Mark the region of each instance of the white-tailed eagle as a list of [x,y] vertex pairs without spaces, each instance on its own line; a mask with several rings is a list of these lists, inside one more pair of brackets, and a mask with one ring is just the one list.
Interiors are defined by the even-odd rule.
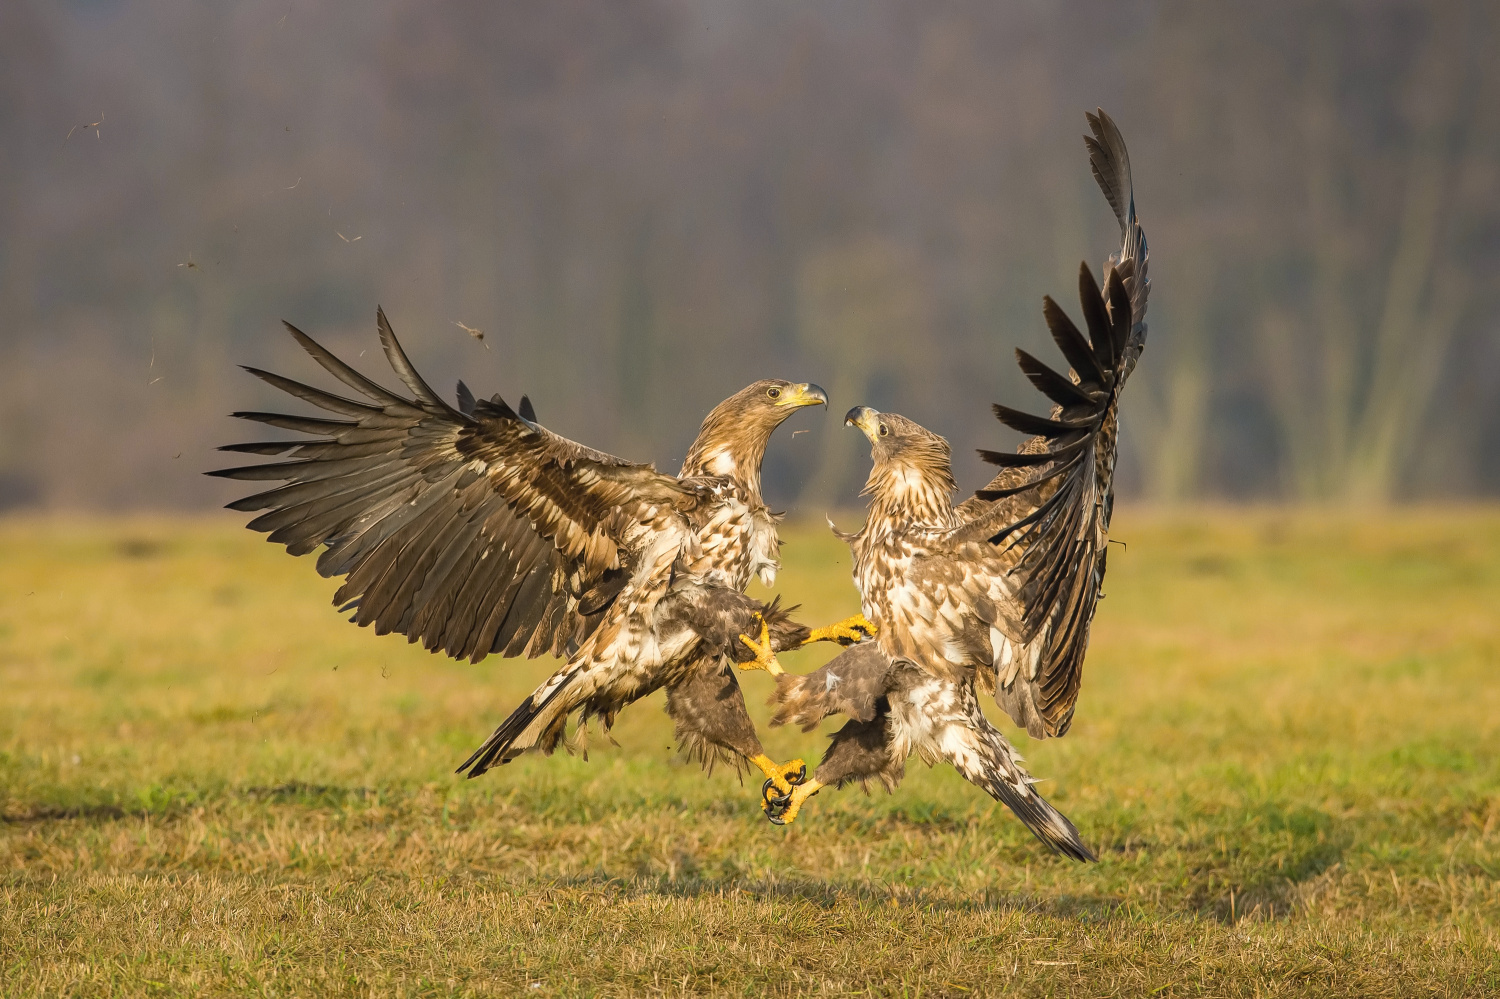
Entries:
[[677,477],[569,441],[540,425],[527,398],[514,410],[498,396],[477,400],[460,381],[456,408],[445,403],[416,372],[381,311],[376,313],[380,343],[411,397],[385,390],[289,324],[290,334],[326,371],[358,395],[349,399],[252,367],[250,373],[329,414],[317,418],[257,412],[235,413],[240,418],[308,435],[313,439],[231,445],[224,450],[285,458],[209,474],[280,484],[228,505],[238,511],[265,511],[248,524],[298,556],[316,551],[321,575],[345,577],[333,600],[358,623],[460,659],[552,655],[566,660],[458,769],[474,777],[531,749],[551,753],[565,736],[569,716],[597,717],[606,730],[623,706],[664,686],[679,740],[708,767],[717,759],[755,765],[783,793],[806,774],[800,760],[780,765],[766,756],[745,709],[733,666],[778,668],[771,652],[819,639],[854,641],[870,633],[859,618],[810,633],[779,607],[744,595],[752,576],[771,585],[779,567],[778,516],[768,509],[759,490],[763,454],[774,429],[799,408],[828,403],[820,387],[777,380],[756,381],[711,410]]
[[873,465],[865,492],[871,497],[864,529],[848,536],[864,613],[879,631],[875,642],[848,650],[814,675],[778,678],[778,722],[795,721],[809,727],[834,711],[850,716],[813,778],[787,793],[764,792],[772,820],[791,822],[802,802],[822,786],[879,779],[892,788],[912,751],[930,764],[942,760],[1011,808],[1047,846],[1077,859],[1093,859],[1070,822],[1035,793],[1021,758],[981,711],[979,692],[991,694],[1018,725],[1037,739],[1066,733],[1077,698],[1089,631],[1105,570],[1120,391],[1142,351],[1146,337],[1147,245],[1135,213],[1128,155],[1118,128],[1102,110],[1087,117],[1093,133],[1085,139],[1095,177],[1118,218],[1124,242],[1106,266],[1103,290],[1085,264],[1080,273],[1080,297],[1087,338],[1050,297],[1044,300],[1044,318],[1071,369],[1065,376],[1018,349],[1022,372],[1053,404],[1046,418],[995,405],[999,421],[1032,437],[1014,453],[981,451],[982,458],[1002,469],[986,487],[957,506],[948,441],[901,416],[858,406],[845,419],[870,439]]

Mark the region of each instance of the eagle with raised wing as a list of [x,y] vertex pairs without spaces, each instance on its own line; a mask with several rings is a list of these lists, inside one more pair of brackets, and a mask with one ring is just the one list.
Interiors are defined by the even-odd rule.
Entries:
[[1146,337],[1147,245],[1135,213],[1127,148],[1115,123],[1102,111],[1087,116],[1093,134],[1085,138],[1094,175],[1120,222],[1123,246],[1107,263],[1103,289],[1085,264],[1078,283],[1086,337],[1051,298],[1044,299],[1044,320],[1071,368],[1065,375],[1018,349],[1020,368],[1053,405],[1047,418],[996,405],[999,422],[1032,436],[1014,453],[980,452],[1002,471],[972,498],[956,506],[948,442],[903,416],[857,406],[845,418],[870,440],[873,464],[865,492],[871,497],[864,529],[848,536],[864,613],[879,630],[874,647],[846,651],[818,674],[778,678],[778,721],[813,725],[830,711],[851,716],[813,777],[788,793],[764,790],[772,818],[791,822],[802,802],[822,786],[880,778],[891,787],[913,750],[931,764],[942,759],[1011,808],[1048,847],[1079,859],[1092,859],[1071,823],[1036,794],[1020,757],[982,713],[977,691],[990,694],[1035,739],[1065,734],[1078,696],[1089,631],[1104,575],[1121,389],[1141,354]]
[[381,310],[376,314],[383,353],[411,396],[388,392],[288,323],[288,331],[319,365],[358,396],[350,399],[253,367],[249,373],[331,415],[316,418],[259,412],[234,413],[238,418],[309,435],[312,439],[229,445],[223,450],[284,458],[208,473],[226,478],[281,483],[228,506],[262,513],[247,525],[298,556],[321,549],[315,566],[324,577],[345,577],[333,600],[357,623],[475,663],[487,656],[561,656],[567,661],[511,714],[458,770],[474,777],[529,750],[554,751],[576,712],[581,736],[590,717],[607,729],[623,706],[664,686],[680,742],[710,768],[716,760],[753,764],[783,793],[806,775],[801,760],[780,765],[766,756],[746,711],[733,667],[779,669],[773,653],[815,640],[855,641],[872,633],[861,617],[813,632],[793,622],[785,610],[743,593],[753,576],[771,585],[779,568],[778,516],[767,509],[760,491],[761,460],[774,429],[799,408],[828,403],[818,386],[775,380],[756,381],[711,410],[677,477],[574,443],[542,427],[526,397],[514,410],[498,395],[482,401],[459,382],[456,408],[440,399],[413,367]]

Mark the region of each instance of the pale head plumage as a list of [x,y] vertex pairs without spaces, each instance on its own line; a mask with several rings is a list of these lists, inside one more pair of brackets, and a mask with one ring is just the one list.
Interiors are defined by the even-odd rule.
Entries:
[[870,522],[896,517],[906,522],[945,527],[951,525],[953,514],[952,496],[958,487],[951,471],[951,449],[947,440],[905,417],[892,413],[882,413],[868,407],[855,407],[846,416],[845,424],[859,429],[870,440],[873,465],[863,495],[871,495]]
[[755,382],[721,402],[707,415],[685,460],[681,474],[685,477],[699,475],[728,477],[759,495],[760,471],[767,444],[774,430],[795,411],[810,406],[828,404],[828,396],[819,386],[808,383],[793,383],[776,378]]

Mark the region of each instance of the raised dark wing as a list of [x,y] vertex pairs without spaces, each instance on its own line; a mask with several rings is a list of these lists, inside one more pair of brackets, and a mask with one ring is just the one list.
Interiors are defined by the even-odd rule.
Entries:
[[1066,733],[1078,694],[1090,626],[1104,579],[1117,447],[1119,393],[1143,350],[1146,336],[1145,310],[1149,291],[1147,242],[1135,214],[1128,153],[1120,131],[1102,110],[1087,117],[1093,134],[1085,137],[1093,173],[1120,222],[1123,246],[1107,263],[1103,290],[1085,264],[1080,270],[1079,293],[1087,337],[1050,297],[1044,299],[1044,316],[1052,336],[1070,367],[1066,375],[1018,349],[1018,363],[1030,382],[1052,402],[1046,418],[996,404],[993,412],[1004,425],[1033,436],[1014,453],[980,451],[984,460],[1002,468],[991,483],[958,508],[966,524],[953,535],[972,559],[974,542],[983,539],[991,549],[987,572],[1007,574],[1020,628],[995,650],[997,701],[1034,736]]
[[476,661],[491,652],[508,656],[564,653],[584,639],[630,576],[632,554],[656,533],[685,530],[683,514],[702,499],[698,491],[676,479],[566,440],[512,410],[500,397],[478,401],[460,384],[458,410],[445,404],[412,367],[382,312],[376,313],[381,343],[390,364],[414,398],[397,395],[366,378],[289,323],[286,329],[323,368],[363,398],[346,398],[255,368],[246,369],[268,383],[329,413],[335,419],[241,411],[236,417],[314,436],[311,440],[231,445],[220,450],[285,457],[281,461],[209,472],[225,478],[283,483],[230,504],[231,510],[266,511],[248,525],[299,556],[324,546],[316,564],[321,575],[347,577],[333,600],[379,634],[398,632],[429,649]]

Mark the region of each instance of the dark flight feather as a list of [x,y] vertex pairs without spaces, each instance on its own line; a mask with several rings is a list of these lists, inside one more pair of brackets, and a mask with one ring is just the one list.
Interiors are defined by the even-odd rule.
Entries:
[[[1087,338],[1051,297],[1044,299],[1044,318],[1055,342],[1080,379],[1077,386],[1029,355],[1018,352],[1018,362],[1030,381],[1056,405],[1049,421],[1005,409],[1004,423],[1036,435],[1015,458],[996,456],[1004,471],[959,510],[972,523],[964,537],[980,535],[1018,556],[1010,574],[1018,593],[1024,639],[1045,641],[1035,677],[1020,675],[1013,682],[1030,686],[1030,694],[1007,694],[1014,703],[1039,705],[1046,736],[1066,732],[1080,685],[1089,627],[1102,588],[1117,446],[1119,393],[1145,345],[1148,254],[1146,240],[1135,213],[1128,154],[1116,124],[1102,110],[1087,116],[1092,135],[1084,137],[1093,173],[1121,226],[1122,246],[1107,265],[1102,289],[1085,263],[1079,270],[1079,296]],[[1086,424],[1090,432],[1079,438],[1076,430]],[[1054,465],[1036,455],[1056,458]]]
[[457,409],[441,401],[414,368],[382,311],[376,311],[380,341],[389,364],[415,398],[404,398],[369,380],[289,323],[288,332],[324,369],[370,402],[355,401],[258,368],[247,369],[259,379],[340,419],[248,411],[234,413],[238,418],[312,435],[308,441],[230,445],[229,451],[269,456],[291,454],[283,460],[217,470],[208,474],[231,479],[282,483],[229,504],[233,510],[265,511],[249,525],[299,555],[326,546],[317,563],[320,573],[346,577],[336,602],[354,607],[356,621],[381,633],[396,631],[425,647],[476,660],[489,652],[532,647],[535,654],[552,650],[561,631],[571,640],[584,635],[597,614],[621,591],[617,577],[594,591],[588,614],[579,612],[576,593],[557,600],[550,581],[561,573],[585,578],[592,589],[615,567],[623,541],[610,535],[605,519],[660,508],[683,509],[695,502],[693,489],[659,473],[565,440],[535,424],[528,399],[526,420],[497,398],[478,402],[461,383]]

